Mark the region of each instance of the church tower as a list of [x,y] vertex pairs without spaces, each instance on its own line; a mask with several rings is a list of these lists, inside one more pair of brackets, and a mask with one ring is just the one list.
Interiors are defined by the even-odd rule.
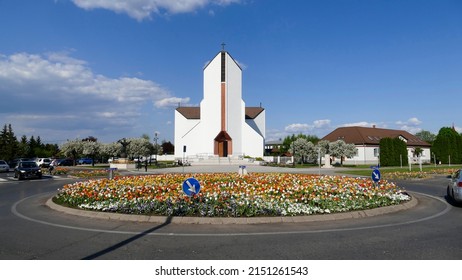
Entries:
[[224,48],[204,67],[203,85],[204,97],[199,107],[178,107],[175,114],[175,157],[181,156],[182,147],[186,146],[189,155],[204,155],[218,157],[224,157],[248,155],[258,157],[263,156],[264,147],[265,117],[264,109],[260,107],[246,107],[242,97],[242,70],[239,65]]

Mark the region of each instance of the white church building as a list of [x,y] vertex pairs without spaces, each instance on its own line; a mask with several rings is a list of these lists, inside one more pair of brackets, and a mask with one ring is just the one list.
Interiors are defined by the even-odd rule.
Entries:
[[203,97],[199,107],[185,107],[179,106],[175,111],[175,158],[183,158],[191,161],[207,158],[240,158],[245,156],[256,157],[263,157],[265,136],[265,110],[261,107],[246,107],[242,97],[242,70],[239,65],[226,50],[222,50],[206,65],[203,71]]

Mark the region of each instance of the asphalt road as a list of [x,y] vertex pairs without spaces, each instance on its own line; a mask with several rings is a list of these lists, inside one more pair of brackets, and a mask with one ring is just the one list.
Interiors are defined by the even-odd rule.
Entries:
[[411,193],[419,202],[417,206],[409,210],[378,216],[364,218],[333,221],[247,225],[196,225],[172,224],[167,221],[161,224],[94,219],[65,214],[49,209],[44,203],[64,184],[71,183],[72,179],[46,176],[41,180],[15,181],[2,172],[0,176],[0,260],[27,260],[32,259],[55,260],[99,259],[120,260],[154,260],[158,259],[171,260],[231,259],[236,260],[244,259],[273,260],[285,259],[338,260],[381,260],[462,259],[462,207],[448,203],[445,198],[447,179],[441,177],[429,180],[399,182],[399,185]]

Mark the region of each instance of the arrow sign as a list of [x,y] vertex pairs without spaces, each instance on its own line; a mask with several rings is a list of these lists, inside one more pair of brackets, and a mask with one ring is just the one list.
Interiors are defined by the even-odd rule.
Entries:
[[372,180],[377,183],[379,180],[380,182],[381,176],[381,174],[379,170],[378,169],[374,169],[372,173]]
[[197,195],[200,191],[201,187],[199,181],[194,178],[189,178],[184,181],[182,186],[183,188],[184,193],[188,196],[192,196]]

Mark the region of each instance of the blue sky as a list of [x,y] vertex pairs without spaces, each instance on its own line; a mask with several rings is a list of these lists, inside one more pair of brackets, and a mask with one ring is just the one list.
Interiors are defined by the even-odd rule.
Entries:
[[113,142],[124,137],[159,134],[159,140],[173,141],[175,107],[179,104],[197,106],[202,99],[203,66],[221,50],[221,42],[226,43],[226,49],[243,67],[243,98],[247,106],[263,106],[266,110],[266,139],[273,140],[300,133],[323,136],[340,126],[355,125],[402,129],[414,133],[424,129],[436,134],[441,127],[454,125],[462,133],[462,112],[459,108],[462,92],[462,1],[456,0],[233,0],[13,0],[0,0],[0,125],[12,124],[16,136],[40,136],[43,142],[60,143],[66,140],[94,136],[102,142]]

